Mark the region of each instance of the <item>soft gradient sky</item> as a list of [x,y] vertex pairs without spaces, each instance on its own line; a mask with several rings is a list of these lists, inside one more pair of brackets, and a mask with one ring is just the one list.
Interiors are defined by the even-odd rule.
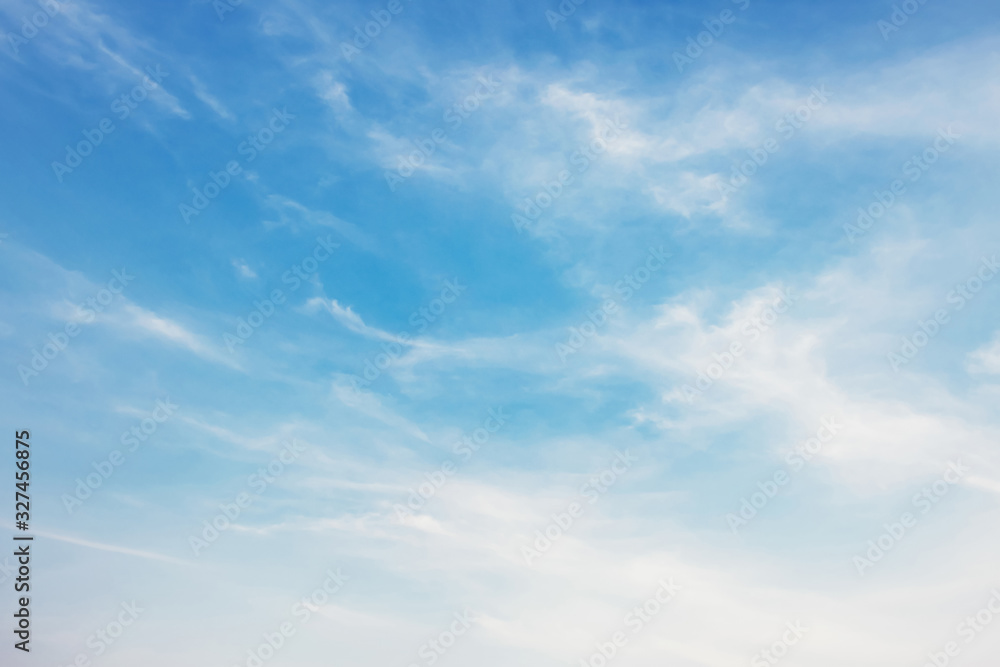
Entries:
[[[989,280],[1000,249],[997,155],[1000,140],[1000,5],[980,0],[912,0],[909,16],[888,2],[582,2],[508,3],[268,0],[160,3],[0,0],[0,129],[0,397],[5,431],[32,430],[34,563],[32,655],[2,647],[3,664],[69,665],[81,654],[101,667],[255,665],[248,655],[285,622],[296,631],[264,665],[310,667],[579,665],[620,630],[629,638],[608,665],[918,667],[955,640],[962,667],[994,667],[1000,642],[1000,618],[972,633],[963,624],[999,590],[1000,280]],[[907,512],[916,523],[870,568],[856,560]],[[636,633],[625,616],[672,580],[680,590]],[[340,570],[347,581],[303,623],[292,607]],[[236,497],[252,501],[212,543],[191,543]],[[93,639],[133,600],[144,611],[109,647]],[[426,647],[465,612],[475,621],[442,656]],[[760,656],[797,622],[808,629],[777,663]],[[96,469],[113,472],[80,503],[68,500]],[[760,488],[774,492],[743,526],[734,519]],[[14,610],[10,575],[0,566],[5,615]],[[407,502],[428,479],[442,483],[426,502]],[[818,435],[810,461],[791,453]],[[560,536],[536,554],[537,530]],[[13,507],[4,506],[4,535],[12,530]],[[0,468],[13,484],[8,446]],[[860,207],[876,215],[857,228]]]

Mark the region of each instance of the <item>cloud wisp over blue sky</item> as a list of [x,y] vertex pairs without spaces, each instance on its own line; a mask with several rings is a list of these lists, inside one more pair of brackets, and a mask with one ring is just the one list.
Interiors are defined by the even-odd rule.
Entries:
[[[81,0],[0,0],[3,153],[0,228],[0,396],[7,433],[31,429],[35,542],[32,655],[0,648],[16,664],[323,666],[619,666],[993,667],[1000,642],[1000,457],[1000,228],[995,156],[1000,145],[1000,6],[986,2],[581,2],[429,3],[417,1],[205,0],[171,4]],[[1,608],[13,610],[13,557],[0,557]]]

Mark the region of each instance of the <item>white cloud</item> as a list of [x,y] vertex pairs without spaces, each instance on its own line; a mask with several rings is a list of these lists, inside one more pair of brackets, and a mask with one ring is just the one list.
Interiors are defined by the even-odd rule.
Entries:
[[190,331],[177,322],[126,301],[119,312],[109,314],[110,323],[116,326],[176,345],[206,360],[238,369],[240,365],[219,346],[211,344],[198,335]]
[[335,80],[333,72],[327,71],[322,71],[314,78],[314,85],[320,98],[326,102],[334,111],[339,112],[351,111],[351,105],[346,86],[341,82]]
[[1000,374],[1000,333],[997,333],[991,342],[970,353],[967,364],[967,368],[970,373],[985,374]]
[[307,301],[306,308],[313,311],[320,308],[326,310],[339,322],[349,330],[371,339],[403,343],[408,343],[394,335],[380,329],[365,324],[361,317],[354,312],[350,306],[346,307],[340,305],[337,300],[320,297],[313,297]]
[[233,267],[237,270],[238,275],[243,278],[249,279],[253,279],[257,277],[257,275],[243,259],[233,259],[232,262]]
[[235,115],[226,108],[224,104],[209,92],[204,84],[195,76],[191,74],[190,79],[195,95],[223,120],[232,121],[236,119]]

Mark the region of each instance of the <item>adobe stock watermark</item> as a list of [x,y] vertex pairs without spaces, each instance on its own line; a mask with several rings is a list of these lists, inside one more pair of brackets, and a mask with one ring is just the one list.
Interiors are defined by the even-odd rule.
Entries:
[[[17,365],[17,372],[24,386],[28,386],[31,378],[36,377],[48,368],[51,362],[66,350],[71,340],[80,334],[81,330],[80,326],[75,320],[64,325],[63,330],[49,333],[46,341],[41,346],[41,353],[34,347],[30,348],[32,355],[28,365],[22,364]],[[103,312],[135,277],[131,275],[124,268],[120,271],[112,270],[112,277],[104,288],[100,289],[95,296],[86,299],[84,303],[77,306],[81,321],[85,324],[93,323],[99,314]]]
[[[856,224],[848,223],[843,226],[847,240],[853,244],[856,238],[865,234],[879,220],[885,215],[906,191],[906,182],[901,179],[894,179],[886,190],[874,190],[874,200],[866,207],[859,207]],[[951,125],[944,129],[939,129],[938,134],[934,141],[925,148],[920,155],[915,155],[901,165],[901,170],[911,183],[916,183],[937,162],[941,155],[947,152],[961,136],[953,132]]]
[[[286,302],[285,292],[279,288],[273,288],[266,299],[253,302],[253,308],[247,316],[238,318],[234,333],[223,333],[223,342],[231,353],[235,352],[236,346],[244,344],[263,324],[276,314],[277,308]],[[284,272],[281,277],[282,284],[290,285],[289,292],[294,293],[317,272],[321,264],[327,261],[340,245],[332,241],[332,234],[325,237],[316,237],[316,244],[308,255]]]
[[578,7],[586,2],[586,0],[562,0],[557,7],[558,12],[550,10],[546,10],[545,17],[554,32],[559,24],[564,22],[575,13]]
[[899,543],[918,523],[921,517],[931,511],[969,471],[968,467],[962,464],[960,459],[949,464],[942,477],[922,489],[912,497],[911,504],[921,512],[918,516],[910,512],[904,512],[896,523],[883,523],[884,532],[874,539],[868,541],[868,548],[864,553],[853,558],[853,563],[859,575],[864,576],[866,570],[871,568]]
[[720,184],[719,188],[723,202],[749,182],[750,177],[757,173],[781,147],[781,142],[790,140],[828,101],[833,94],[826,90],[825,84],[818,87],[812,86],[810,95],[803,104],[780,118],[775,124],[775,131],[781,134],[779,138],[769,137],[758,147],[747,150],[748,159],[733,167],[729,180]]
[[[982,608],[973,615],[968,616],[955,628],[955,633],[963,640],[965,645],[971,644],[992,622],[1000,613],[1000,590],[993,588],[990,597]],[[960,655],[963,648],[957,641],[952,640],[945,643],[941,651],[932,651],[927,654],[928,661],[924,663],[923,667],[946,667],[950,664],[952,659]]]
[[799,620],[792,622],[786,622],[786,630],[782,635],[780,639],[774,642],[766,649],[761,650],[751,658],[751,667],[772,667],[778,664],[802,638],[809,629],[804,627]]
[[[950,321],[951,315],[948,308],[942,308],[935,311],[932,318],[917,321],[917,328],[912,335],[903,337],[900,346],[887,354],[888,362],[893,371],[898,373],[901,366],[910,363]],[[992,258],[982,257],[979,267],[965,282],[955,286],[946,296],[947,303],[954,304],[954,312],[961,311],[1000,270],[1000,264],[995,253]]]
[[815,435],[788,453],[785,458],[786,468],[779,468],[763,481],[756,483],[759,490],[746,497],[741,498],[740,508],[735,512],[726,514],[725,519],[734,535],[756,517],[761,510],[777,495],[780,489],[788,484],[795,473],[801,470],[817,456],[821,453],[824,445],[832,441],[844,425],[836,423],[836,418],[828,417],[823,419]]
[[[544,210],[548,209],[564,192],[567,186],[574,182],[575,174],[566,168],[558,173],[554,179],[544,184],[534,196],[525,198],[521,205],[522,211],[510,214],[515,228],[519,233],[528,228],[540,218]],[[606,153],[609,148],[628,126],[617,115],[614,120],[606,118],[602,124],[603,129],[597,138],[580,145],[571,153],[569,161],[576,171],[576,177],[586,173],[597,158]]]
[[[717,18],[706,19],[703,23],[706,29],[687,39],[687,46],[683,53],[674,50],[673,59],[679,73],[683,73],[684,67],[692,64],[704,54],[705,50],[713,46],[725,30],[727,26],[735,22],[737,17],[732,10],[726,9],[720,12]],[[733,4],[738,5],[740,11],[744,11],[750,7],[750,0],[731,0]]]
[[244,165],[252,163],[275,139],[277,135],[283,132],[296,117],[284,108],[280,110],[273,108],[267,124],[245,138],[236,148],[236,152],[245,158],[243,164],[237,159],[230,160],[217,172],[210,171],[208,180],[200,187],[192,187],[193,195],[190,204],[181,201],[178,206],[180,215],[185,224],[190,224],[191,218],[200,215],[232,182],[233,178],[242,173]]
[[122,637],[127,628],[131,627],[145,610],[134,601],[127,603],[122,601],[120,609],[112,620],[88,636],[85,642],[86,647],[92,651],[78,653],[67,667],[91,667],[93,658],[97,658],[101,656]]
[[63,5],[55,0],[39,0],[40,11],[36,11],[29,16],[23,16],[19,34],[13,32],[7,33],[6,38],[15,57],[19,55],[21,46],[26,44],[40,33],[39,32],[49,24],[51,18],[55,17],[62,9]]
[[[667,581],[660,579],[658,588],[653,595],[635,607],[624,616],[623,624],[631,631],[633,636],[638,634],[650,624],[664,609],[668,603],[674,599],[681,588],[671,578]],[[624,630],[618,630],[611,635],[607,641],[595,644],[595,650],[586,658],[580,660],[580,667],[604,667],[617,656],[621,648],[625,647],[629,641],[629,637]]]
[[893,10],[887,19],[880,19],[876,25],[885,41],[889,40],[889,35],[900,30],[909,20],[911,16],[915,15],[924,4],[926,4],[927,0],[903,0],[903,2],[893,5]]
[[[681,389],[684,399],[688,404],[692,403],[726,374],[749,347],[739,340],[735,340],[721,353],[713,353],[713,360],[697,376],[694,385],[684,384]],[[778,297],[770,304],[764,307],[758,316],[748,318],[738,328],[741,334],[752,342],[757,340],[775,324],[782,314],[786,313],[794,304],[797,298],[790,294],[791,290],[778,291]]]
[[[460,464],[450,459],[443,462],[438,469],[424,475],[425,480],[415,488],[411,488],[405,505],[397,503],[393,506],[397,519],[402,523],[408,518],[412,518],[414,512],[420,511],[458,470]],[[453,446],[453,453],[466,463],[488,443],[492,436],[507,423],[508,416],[503,413],[503,407],[487,410],[488,415],[480,427],[474,429],[470,435],[463,435]]]
[[[418,649],[417,653],[427,667],[433,665],[453,647],[459,639],[468,633],[476,619],[469,608],[460,613],[456,612],[452,615],[454,619],[447,629],[422,644]],[[420,667],[420,663],[410,663],[407,667]]]
[[613,289],[618,298],[607,298],[598,309],[587,312],[587,319],[576,327],[569,327],[570,333],[566,341],[555,344],[555,351],[561,362],[565,365],[568,356],[579,352],[589,339],[596,337],[598,330],[606,325],[611,317],[618,312],[620,305],[627,303],[651,278],[653,274],[666,266],[666,260],[672,256],[664,251],[664,245],[658,248],[649,247],[647,256],[644,263],[632,271],[627,273],[613,285]]
[[[63,182],[64,177],[82,164],[85,158],[91,155],[116,128],[115,124],[111,117],[105,117],[98,122],[94,128],[81,131],[84,138],[74,146],[65,145],[66,152],[64,162],[52,161],[51,166],[59,183]],[[147,76],[130,91],[115,99],[110,106],[110,111],[117,116],[120,121],[126,120],[138,106],[142,102],[147,99],[150,93],[160,87],[163,79],[170,75],[158,65],[154,68],[146,67]]]
[[[425,138],[412,139],[411,143],[415,146],[415,150],[405,156],[399,156],[397,169],[393,172],[386,170],[384,176],[390,191],[395,192],[398,186],[413,175],[423,165],[427,162],[436,151],[438,144],[444,144],[448,139],[448,131],[438,126]],[[466,119],[486,101],[493,96],[502,83],[494,80],[493,73],[485,77],[481,76],[477,78],[479,85],[473,92],[444,112],[442,120],[450,125],[453,130],[458,129]]]
[[278,455],[266,465],[247,477],[247,484],[252,492],[240,492],[231,503],[223,503],[219,505],[220,512],[210,520],[205,520],[199,538],[196,534],[189,535],[188,542],[196,558],[213,543],[217,541],[222,533],[230,529],[242,513],[246,509],[272,485],[305,450],[305,445],[292,440],[283,444]]
[[257,647],[248,649],[246,658],[242,665],[238,664],[234,667],[260,667],[272,659],[279,650],[286,645],[287,641],[294,636],[299,628],[304,625],[319,611],[328,604],[332,596],[340,592],[350,577],[342,573],[341,568],[328,569],[323,583],[291,606],[288,613],[296,622],[285,620],[272,632],[267,632],[262,635],[263,640]]
[[554,543],[564,535],[585,513],[588,505],[593,505],[617,483],[621,476],[631,468],[638,460],[627,448],[624,452],[616,451],[616,455],[609,467],[593,477],[581,486],[579,492],[580,498],[572,500],[563,511],[551,515],[552,521],[542,529],[534,531],[536,539],[531,545],[522,545],[520,551],[528,566],[551,549]]
[[407,321],[414,330],[400,332],[394,336],[394,340],[382,342],[382,351],[366,358],[361,375],[350,375],[348,379],[354,391],[359,394],[363,388],[369,387],[390,367],[401,357],[404,345],[411,345],[411,339],[427,330],[430,325],[440,319],[449,307],[457,301],[467,288],[457,277],[446,281],[438,296],[411,313]]
[[[94,471],[82,479],[77,477],[73,494],[62,494],[61,500],[70,515],[99,488],[103,485],[126,460],[126,456],[121,450],[115,449],[110,452],[106,459],[91,464]],[[130,429],[122,433],[120,440],[121,444],[127,447],[128,454],[134,452],[144,443],[157,432],[161,424],[165,423],[180,407],[167,398],[158,400],[149,417],[141,420]]]
[[354,39],[350,42],[341,42],[340,46],[341,52],[345,59],[349,63],[366,48],[392,23],[393,17],[399,15],[405,10],[405,6],[401,0],[389,0],[384,9],[370,10],[372,20],[368,21],[363,26],[354,26]]

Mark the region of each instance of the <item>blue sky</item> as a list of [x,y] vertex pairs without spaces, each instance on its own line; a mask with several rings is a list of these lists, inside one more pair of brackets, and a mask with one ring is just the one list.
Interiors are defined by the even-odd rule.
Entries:
[[[963,666],[993,665],[1000,629],[960,624],[987,605],[996,587],[1000,346],[996,169],[1000,11],[986,1],[606,3],[212,2],[151,4],[3,0],[0,262],[0,393],[9,430],[32,430],[35,559],[33,664],[168,665],[601,665],[601,647],[624,635],[608,665],[922,665],[954,640]],[[626,616],[666,583],[679,588],[638,631]],[[96,639],[133,600],[144,611],[110,645]],[[264,643],[286,623],[295,631],[270,652]]]

